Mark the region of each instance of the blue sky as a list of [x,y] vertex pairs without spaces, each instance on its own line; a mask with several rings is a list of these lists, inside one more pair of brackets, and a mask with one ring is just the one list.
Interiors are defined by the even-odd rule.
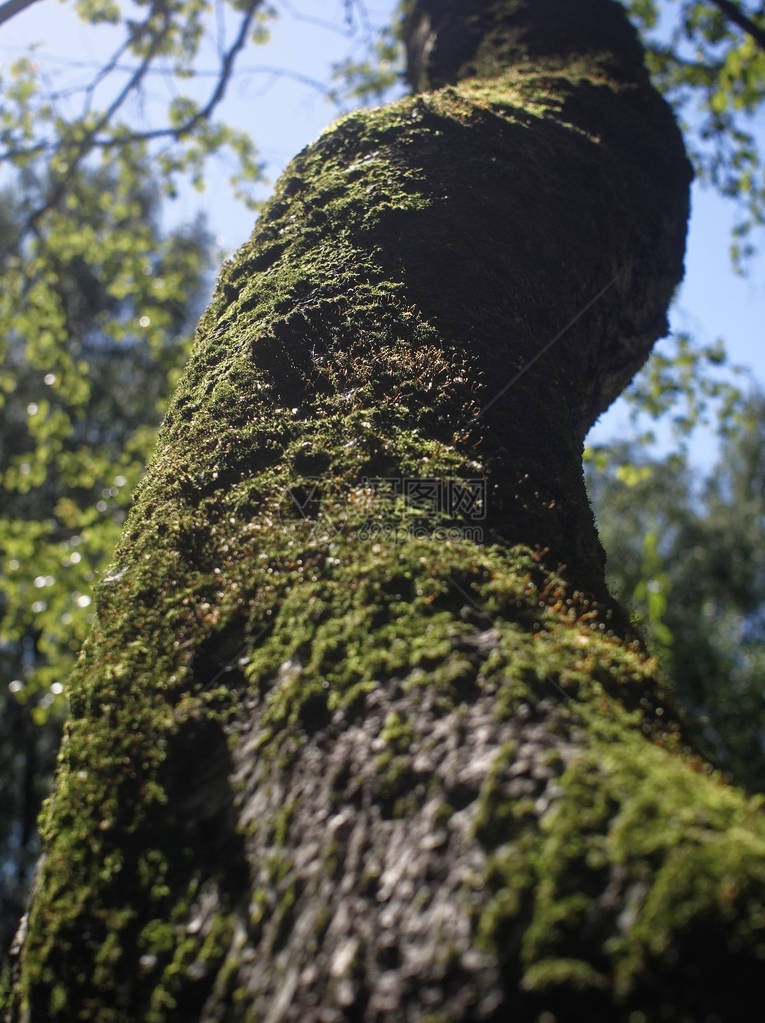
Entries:
[[[706,189],[694,186],[685,280],[670,315],[673,330],[689,330],[699,342],[708,343],[723,337],[732,361],[748,366],[756,382],[765,388],[765,252],[751,262],[747,278],[736,277],[731,270],[728,249],[733,210],[730,204]],[[318,91],[287,77],[260,70],[239,74],[232,84],[219,116],[253,135],[272,182],[292,155],[315,137],[337,113]],[[326,82],[332,62],[347,54],[353,43],[343,31],[343,0],[282,0],[277,4],[282,16],[272,25],[272,38],[267,47],[251,47],[240,62],[244,68],[278,68]],[[42,0],[0,29],[0,61],[6,63],[31,42],[40,42],[35,56],[54,81],[91,74],[93,69],[73,67],[73,61],[98,63],[108,51],[108,29],[87,29],[76,20],[70,3]],[[171,221],[190,219],[199,208],[204,209],[221,247],[229,253],[249,236],[254,217],[233,200],[228,182],[230,167],[212,162],[206,193],[184,192],[168,211]],[[595,428],[594,439],[601,440],[629,433],[623,404],[617,403]],[[371,23],[386,23],[395,0],[370,0],[365,4]],[[708,465],[715,451],[710,436],[701,436],[691,448],[699,464]],[[158,99],[171,97],[169,84],[158,78],[151,84]],[[209,67],[215,66],[215,49],[210,40]]]

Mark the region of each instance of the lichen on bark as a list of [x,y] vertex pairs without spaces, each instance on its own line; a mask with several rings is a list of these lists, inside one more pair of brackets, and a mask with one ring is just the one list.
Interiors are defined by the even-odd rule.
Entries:
[[[681,275],[689,170],[671,113],[649,85],[633,30],[612,0],[416,1],[405,10],[411,77],[425,91],[385,108],[344,117],[290,163],[248,243],[223,270],[110,571],[98,589],[97,622],[70,683],[71,715],[43,825],[46,847],[16,968],[11,1020],[178,1021],[581,1019],[741,1018],[765,957],[761,805],[728,785],[687,749],[670,696],[605,591],[602,556],[582,482],[581,449],[584,432],[633,374],[665,327],[666,306]],[[389,481],[476,481],[487,481],[480,538],[473,509],[426,510]]]

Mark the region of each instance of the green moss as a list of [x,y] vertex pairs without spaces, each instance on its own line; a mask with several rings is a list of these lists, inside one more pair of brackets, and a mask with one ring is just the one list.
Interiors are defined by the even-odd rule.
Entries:
[[[662,979],[694,949],[697,956],[713,956],[699,948],[707,926],[715,960],[733,962],[745,947],[765,961],[765,828],[761,798],[750,799],[703,770],[695,757],[645,741],[639,730],[628,728],[618,730],[594,708],[589,726],[593,734],[587,750],[576,755],[559,780],[563,790],[537,827],[534,812],[523,813],[519,802],[502,797],[498,780],[508,764],[507,754],[499,754],[482,792],[482,807],[478,818],[479,836],[491,848],[502,842],[491,857],[486,883],[495,894],[481,915],[480,930],[485,941],[501,942],[514,933],[524,964],[523,987],[535,991],[591,987],[607,991],[615,1004],[645,1001],[673,1005],[672,996],[661,992]],[[611,935],[593,934],[590,944],[583,937],[609,889],[622,916],[613,918]],[[516,926],[528,913],[530,919],[521,936]],[[689,992],[677,990],[676,1012]]]
[[282,807],[274,820],[273,827],[273,841],[278,846],[284,845],[286,840],[291,819],[295,810],[294,802],[290,801]]
[[249,920],[253,928],[257,928],[262,922],[266,915],[269,904],[268,894],[261,888],[254,890],[251,896],[249,911]]
[[67,1008],[67,994],[66,989],[63,985],[57,984],[53,988],[51,993],[50,1010],[53,1016],[62,1012]]
[[582,961],[574,959],[549,959],[537,963],[526,971],[524,978],[524,988],[529,991],[540,991],[552,988],[566,987],[574,991],[586,990],[591,988],[604,989],[608,984],[607,978]]

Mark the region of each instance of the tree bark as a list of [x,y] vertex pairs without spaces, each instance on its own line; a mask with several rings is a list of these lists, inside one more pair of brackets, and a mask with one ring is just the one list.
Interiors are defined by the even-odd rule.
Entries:
[[409,77],[422,92],[386,108],[347,116],[292,161],[249,242],[224,269],[109,574],[99,587],[97,621],[71,684],[71,717],[43,827],[46,846],[16,967],[12,1020],[207,1021],[743,1019],[757,1000],[765,939],[761,806],[726,784],[690,751],[651,662],[604,591],[602,554],[582,483],[581,448],[586,429],[622,389],[666,328],[665,308],[681,275],[690,173],[674,118],[647,81],[639,43],[621,8],[610,0],[418,0],[406,6]]

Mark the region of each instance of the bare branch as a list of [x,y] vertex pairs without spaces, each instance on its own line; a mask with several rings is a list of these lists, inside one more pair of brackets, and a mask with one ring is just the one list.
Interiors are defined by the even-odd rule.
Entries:
[[[82,160],[93,149],[93,141],[122,105],[130,94],[140,83],[154,58],[168,27],[170,16],[168,10],[164,10],[161,25],[152,31],[152,38],[144,58],[129,80],[100,117],[92,129],[88,131],[75,147],[72,154],[67,153],[67,169],[60,177],[49,193],[44,204],[36,209],[30,216],[25,225],[25,231],[35,227],[44,213],[57,204],[64,194],[67,186],[76,172]],[[164,8],[163,0],[155,0],[152,10],[152,15],[158,8]]]
[[0,25],[8,21],[16,15],[39,0],[6,0],[6,2],[0,5]]
[[730,0],[710,0],[720,10],[727,20],[735,24],[746,32],[757,42],[759,46],[765,49],[765,29],[754,22],[750,16],[735,3]]
[[95,91],[100,83],[114,70],[118,67],[120,58],[134,44],[150,29],[150,22],[154,15],[155,11],[153,6],[144,22],[135,25],[134,29],[114,52],[111,57],[100,69],[98,73],[86,88],[86,98],[85,111],[89,111]]
[[286,0],[282,0],[281,5],[295,21],[307,24],[311,24],[346,38],[350,38],[353,34],[353,30],[352,25],[349,29],[347,22],[344,23],[346,27],[341,27],[335,22],[312,15],[306,14],[296,9],[293,4]]
[[94,134],[92,141],[93,146],[106,147],[138,141],[147,141],[163,137],[172,137],[178,140],[193,131],[199,123],[209,118],[216,107],[224,98],[238,53],[244,47],[255,12],[262,3],[262,0],[250,0],[249,7],[243,16],[236,39],[222,59],[216,86],[206,104],[184,123],[174,127],[135,132],[106,139],[100,139]]
[[[25,231],[34,229],[45,212],[59,203],[81,162],[93,149],[168,136],[178,140],[193,131],[199,123],[209,118],[215,108],[224,97],[237,55],[246,43],[255,12],[262,5],[262,0],[250,0],[249,6],[243,14],[236,39],[222,59],[217,84],[206,104],[182,125],[174,127],[114,136],[107,140],[99,139],[99,134],[147,74],[169,24],[169,13],[164,9],[161,26],[152,30],[152,38],[145,56],[113,101],[68,157],[68,167],[57,181],[43,204],[28,217],[24,227]],[[156,0],[152,13],[164,7],[162,0]]]
[[178,137],[191,131],[200,121],[208,118],[225,94],[237,55],[245,45],[256,10],[262,5],[262,0],[250,0],[249,5],[242,18],[237,36],[234,42],[225,54],[221,62],[220,77],[217,85],[206,105],[178,131]]

